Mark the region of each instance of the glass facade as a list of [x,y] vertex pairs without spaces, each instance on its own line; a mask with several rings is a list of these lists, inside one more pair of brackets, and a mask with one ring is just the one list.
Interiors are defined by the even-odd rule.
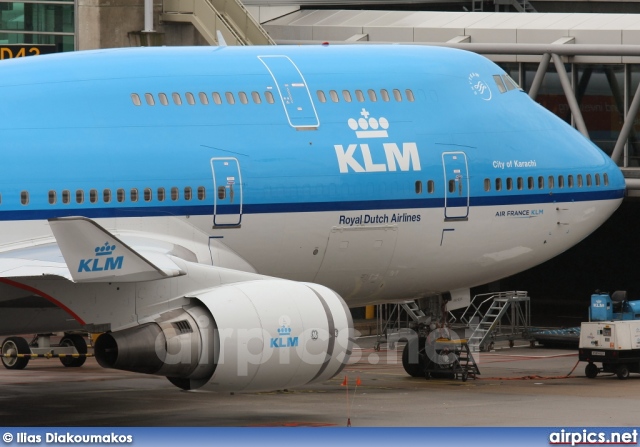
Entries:
[[[640,65],[626,64],[565,64],[565,68],[572,84],[573,92],[592,141],[608,154],[612,153],[620,134],[629,105],[640,82]],[[539,103],[567,122],[572,123],[572,115],[557,72],[552,61],[549,66],[536,99]],[[640,118],[637,117],[625,146],[624,156],[620,159],[619,164],[624,167],[640,167]],[[498,63],[513,79],[519,80],[525,91],[529,92],[538,68],[538,63]]]
[[37,1],[12,2],[0,0],[0,45],[23,44],[55,45],[55,52],[71,51],[75,50],[75,0]]

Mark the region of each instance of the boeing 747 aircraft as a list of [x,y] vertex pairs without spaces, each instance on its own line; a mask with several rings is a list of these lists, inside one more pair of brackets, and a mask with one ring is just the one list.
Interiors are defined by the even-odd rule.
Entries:
[[[243,391],[286,388],[328,379],[342,370],[350,355],[354,331],[348,307],[415,299],[439,292],[463,297],[468,289],[535,266],[570,248],[600,226],[620,204],[626,187],[620,171],[603,152],[562,121],[532,101],[500,67],[478,55],[458,50],[412,46],[277,47],[138,48],[82,52],[6,61],[0,63],[0,99],[2,160],[0,171],[0,334],[8,336],[2,346],[6,368],[23,368],[28,362],[29,343],[14,334],[83,330],[103,333],[94,346],[98,362],[104,366],[165,376],[178,387]],[[61,344],[87,350],[72,333]],[[80,366],[84,359],[66,358],[66,366]]]

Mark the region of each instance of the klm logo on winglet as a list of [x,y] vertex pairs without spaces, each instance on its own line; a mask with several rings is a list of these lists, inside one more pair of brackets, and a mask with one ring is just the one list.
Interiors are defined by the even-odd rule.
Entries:
[[79,273],[84,272],[94,272],[114,270],[120,270],[123,266],[124,256],[113,256],[116,246],[112,245],[108,242],[95,248],[95,257],[80,260],[78,270]]
[[286,316],[280,317],[280,326],[277,330],[280,337],[275,337],[270,339],[270,348],[278,348],[297,347],[299,343],[299,337],[291,337],[292,330],[290,326],[289,320]]
[[[370,143],[348,144],[346,148],[342,145],[334,145],[340,173],[359,172],[416,171],[421,171],[420,160],[416,142],[408,142],[402,143],[400,148],[397,143],[385,142],[380,145],[370,145]],[[360,113],[361,117],[357,120],[351,117],[347,122],[349,128],[355,132],[356,138],[361,139],[388,138],[389,121],[383,116],[378,119],[371,117],[369,112],[364,107]]]

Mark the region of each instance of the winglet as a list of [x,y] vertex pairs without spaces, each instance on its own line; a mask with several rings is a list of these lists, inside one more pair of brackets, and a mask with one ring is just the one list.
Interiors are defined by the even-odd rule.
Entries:
[[[155,280],[184,274],[167,256],[155,263],[136,251],[92,220],[84,217],[68,217],[62,218],[49,219],[49,224],[74,282],[129,282]],[[159,263],[164,264],[160,268]]]

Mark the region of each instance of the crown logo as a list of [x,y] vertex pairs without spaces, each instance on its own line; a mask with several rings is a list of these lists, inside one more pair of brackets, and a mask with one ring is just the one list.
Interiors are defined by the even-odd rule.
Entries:
[[291,334],[292,330],[290,327],[286,326],[282,325],[284,326],[279,327],[277,330],[280,336],[286,336],[290,334]]
[[362,117],[357,120],[353,118],[348,119],[348,126],[356,132],[357,138],[385,138],[389,136],[387,130],[389,126],[389,122],[386,118],[382,117],[378,119],[371,117],[369,112],[364,107],[360,113]]
[[107,256],[112,254],[116,247],[115,245],[110,245],[110,243],[108,242],[104,242],[106,243],[102,246],[98,246],[95,248],[95,252],[96,256]]

